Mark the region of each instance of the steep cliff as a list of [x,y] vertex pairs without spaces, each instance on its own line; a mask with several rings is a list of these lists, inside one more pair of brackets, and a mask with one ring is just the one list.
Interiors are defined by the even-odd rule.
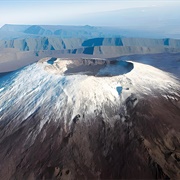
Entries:
[[18,49],[22,51],[30,51],[49,50],[53,50],[72,49],[76,49],[82,47],[92,47],[101,46],[106,48],[106,46],[110,46],[115,48],[115,49],[120,46],[125,47],[130,47],[136,51],[136,48],[141,48],[139,47],[146,48],[156,48],[158,52],[158,48],[161,49],[166,47],[169,48],[180,48],[180,40],[170,39],[153,39],[133,38],[96,38],[92,39],[76,38],[65,38],[63,39],[59,37],[39,37],[37,38],[27,38],[23,39],[1,40],[0,43],[0,48],[14,48]]

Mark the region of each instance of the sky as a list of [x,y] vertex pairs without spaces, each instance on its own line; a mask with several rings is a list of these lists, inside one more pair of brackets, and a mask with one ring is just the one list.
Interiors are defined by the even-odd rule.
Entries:
[[[110,16],[108,20],[106,16],[106,18],[97,20],[95,15],[99,13],[105,13],[109,11],[125,10],[141,8],[156,8],[161,12],[162,7],[167,7],[171,6],[172,8],[175,7],[180,9],[180,1],[154,0],[149,1],[145,0],[140,1],[130,0],[131,1],[123,0],[80,0],[49,0],[36,0],[32,1],[28,0],[0,0],[0,26],[3,26],[5,24],[43,24],[45,25],[50,24],[57,25],[55,24],[70,25],[99,25],[108,25],[111,21]],[[84,18],[82,17],[88,17],[88,16],[93,18]],[[136,13],[132,15],[136,17]],[[152,15],[152,18],[157,18]]]

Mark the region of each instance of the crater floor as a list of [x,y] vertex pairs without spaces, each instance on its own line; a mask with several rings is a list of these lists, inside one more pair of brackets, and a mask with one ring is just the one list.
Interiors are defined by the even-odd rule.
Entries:
[[124,61],[110,60],[103,59],[97,58],[93,58],[87,59],[89,58],[83,58],[79,60],[62,59],[58,58],[51,58],[49,59],[45,58],[40,61],[40,63],[46,64],[46,65],[45,69],[56,74],[73,75],[77,75],[77,74],[100,77],[112,76],[116,76],[125,74],[129,72],[133,69],[133,63]]

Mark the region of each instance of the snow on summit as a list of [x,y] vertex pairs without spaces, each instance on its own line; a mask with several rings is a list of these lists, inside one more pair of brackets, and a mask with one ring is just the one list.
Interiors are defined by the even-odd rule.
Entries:
[[[144,95],[153,94],[154,91],[158,91],[165,96],[167,92],[171,94],[177,94],[176,90],[180,89],[180,86],[177,80],[168,74],[151,66],[133,62],[110,62],[95,60],[74,61],[66,59],[56,59],[51,63],[44,59],[36,63],[31,65],[3,77],[0,83],[0,117],[1,121],[11,116],[11,121],[17,121],[18,124],[24,121],[38,111],[41,115],[42,122],[40,128],[40,130],[48,120],[53,118],[56,121],[63,120],[67,126],[78,114],[86,120],[90,117],[96,116],[101,113],[106,120],[116,118],[120,107],[121,107],[127,98],[134,94],[139,98]],[[6,79],[7,76],[11,78]],[[87,67],[89,68],[87,72]]]

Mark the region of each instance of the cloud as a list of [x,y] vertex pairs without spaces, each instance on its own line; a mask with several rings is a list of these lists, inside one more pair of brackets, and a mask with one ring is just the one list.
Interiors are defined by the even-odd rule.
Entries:
[[[84,0],[75,1],[69,0],[65,1],[57,0],[52,1],[48,0],[28,1],[27,0],[15,1],[6,0],[1,2],[0,11],[0,21],[1,25],[8,23],[9,24],[65,24],[72,23],[74,19],[79,18],[85,14],[110,11],[118,10],[123,9],[128,9],[142,7],[159,7],[167,5],[173,5],[173,1],[170,2],[165,0],[163,1],[137,1],[133,0],[129,1],[120,0],[116,1],[100,0],[99,1],[93,0],[84,1]],[[79,23],[74,21],[75,25]]]

